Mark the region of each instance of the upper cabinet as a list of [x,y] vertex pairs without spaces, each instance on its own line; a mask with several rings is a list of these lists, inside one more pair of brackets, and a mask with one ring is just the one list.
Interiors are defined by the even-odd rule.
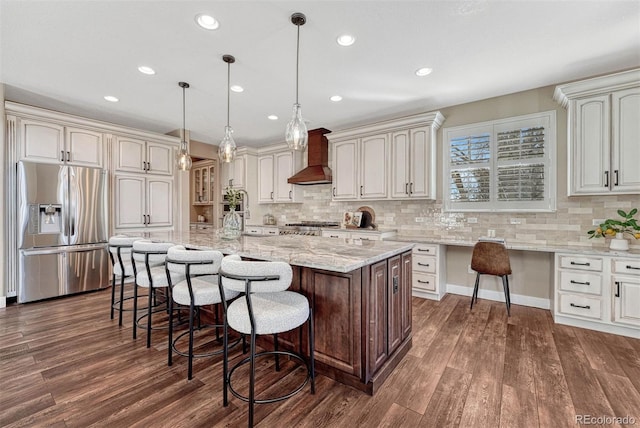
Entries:
[[298,186],[288,183],[287,179],[296,173],[302,166],[302,157],[300,152],[295,152],[291,150],[284,150],[269,154],[263,154],[258,157],[258,203],[292,203],[301,202],[302,194],[302,189]]
[[30,119],[20,119],[20,127],[22,139],[20,146],[20,159],[39,162],[65,164],[80,166],[103,167],[103,134],[99,132],[43,121]]
[[173,167],[174,163],[172,145],[164,144],[125,137],[115,136],[114,153],[115,169],[118,171],[155,174],[162,175],[173,175]]
[[436,176],[435,157],[436,132],[445,119],[439,112],[432,112],[356,128],[327,135],[331,142],[333,181],[332,194],[333,200],[375,200],[398,199],[435,199]]
[[640,157],[640,93],[640,68],[629,71],[567,84],[555,88],[554,99],[568,109],[569,195],[597,195],[638,193],[640,189],[640,170],[637,166],[637,161]]
[[209,161],[194,162],[191,170],[192,180],[191,178],[192,192],[192,205],[212,205],[215,201],[217,192],[215,168],[216,162],[215,160],[207,160]]
[[246,185],[246,174],[247,154],[238,154],[232,162],[228,163],[221,163],[221,185],[223,190],[228,186],[238,189],[244,189]]

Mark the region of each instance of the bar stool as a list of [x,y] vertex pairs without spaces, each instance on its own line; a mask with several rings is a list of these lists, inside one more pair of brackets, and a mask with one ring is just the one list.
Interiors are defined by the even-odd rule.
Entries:
[[[111,302],[111,307],[110,318],[114,319],[114,310],[117,305],[119,314],[118,321],[119,326],[122,326],[122,315],[125,310],[129,311],[134,309],[123,309],[123,301],[131,299],[134,297],[124,297],[124,280],[134,274],[133,267],[131,260],[131,249],[135,241],[141,239],[141,237],[130,237],[123,235],[116,235],[109,238],[108,244],[108,248],[112,266],[112,279]],[[120,277],[120,283],[119,300],[115,300],[116,277]]]
[[[146,347],[149,348],[151,344],[152,317],[152,313],[159,312],[167,309],[160,308],[159,306],[168,302],[167,294],[162,302],[158,303],[157,299],[156,290],[160,288],[168,289],[168,282],[165,267],[165,261],[168,249],[175,244],[168,242],[153,242],[147,239],[141,239],[134,242],[131,251],[135,281],[133,302],[135,315],[133,319],[133,339],[137,339],[137,327],[143,328],[145,326],[140,325],[141,320],[146,318],[146,328],[147,334]],[[148,288],[148,301],[146,313],[142,315],[138,315],[137,309],[138,287]],[[184,280],[184,276],[177,275],[172,279],[177,282]]]
[[[267,262],[243,261],[236,254],[223,258],[220,271],[221,293],[225,297],[230,293],[244,293],[244,298],[239,298],[227,305],[224,297],[225,320],[232,329],[242,334],[251,335],[250,354],[228,370],[228,355],[226,329],[223,338],[225,344],[223,362],[223,405],[228,406],[228,390],[239,399],[249,403],[249,413],[248,426],[253,427],[254,404],[271,403],[289,398],[301,391],[310,379],[311,393],[315,394],[314,338],[312,310],[306,297],[302,294],[287,290],[292,282],[292,269],[289,264],[282,262]],[[255,399],[255,362],[256,358],[273,354],[276,358],[276,370],[279,370],[278,355],[285,355],[299,361],[306,367],[307,375],[304,381],[294,390],[281,396],[262,399]],[[277,351],[277,334],[303,327],[304,322],[308,322],[309,348],[309,361],[300,353]],[[249,397],[243,396],[234,389],[231,381],[234,371],[246,363],[250,363]],[[274,334],[275,350],[256,353],[256,335]]]
[[[214,305],[223,302],[218,281],[218,273],[223,256],[221,252],[214,250],[199,251],[195,250],[188,250],[183,246],[177,245],[168,249],[166,264],[166,274],[171,296],[169,302],[168,366],[172,365],[173,352],[188,357],[188,380],[192,379],[193,357],[206,357],[224,353],[222,349],[194,354],[194,321],[196,310],[205,305]],[[189,329],[173,340],[173,302],[189,307]],[[176,344],[185,334],[189,334],[189,347],[187,353],[179,350]],[[208,327],[216,327],[216,335],[220,327],[226,330],[226,324],[201,325],[198,310],[198,330]],[[225,297],[232,300],[240,293],[228,292]],[[180,276],[181,280],[176,280],[176,274]]]
[[502,278],[503,287],[508,315],[510,317],[510,294],[508,277],[512,272],[510,265],[509,255],[503,241],[480,241],[475,244],[472,255],[471,265],[471,269],[477,272],[471,303],[471,310],[475,301],[477,302],[480,275],[484,274],[498,276]]

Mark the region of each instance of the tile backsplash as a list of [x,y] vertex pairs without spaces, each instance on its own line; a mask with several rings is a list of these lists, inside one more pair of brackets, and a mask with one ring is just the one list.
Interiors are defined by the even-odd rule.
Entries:
[[[356,210],[362,206],[370,206],[375,212],[375,223],[382,229],[397,229],[399,234],[425,237],[476,240],[482,236],[487,236],[489,229],[495,230],[495,236],[518,242],[542,245],[575,245],[589,247],[607,247],[608,239],[588,239],[587,231],[594,229],[592,223],[594,219],[616,218],[618,209],[628,210],[634,207],[640,207],[640,195],[630,195],[557,198],[557,211],[546,213],[490,213],[482,212],[464,213],[444,212],[442,201],[372,201],[344,202],[331,200],[331,185],[314,185],[304,187],[304,204],[274,204],[261,206],[261,212],[275,215],[279,225],[301,220],[340,221],[343,212]],[[640,240],[630,239],[630,247],[640,249]]]

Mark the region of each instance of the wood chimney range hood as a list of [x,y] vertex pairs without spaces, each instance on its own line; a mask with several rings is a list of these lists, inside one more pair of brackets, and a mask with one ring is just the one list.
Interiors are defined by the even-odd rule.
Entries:
[[328,141],[324,134],[330,133],[330,130],[323,128],[318,128],[308,132],[308,160],[307,167],[303,169],[288,179],[288,183],[304,185],[325,184],[332,182],[332,174],[331,170],[328,166]]

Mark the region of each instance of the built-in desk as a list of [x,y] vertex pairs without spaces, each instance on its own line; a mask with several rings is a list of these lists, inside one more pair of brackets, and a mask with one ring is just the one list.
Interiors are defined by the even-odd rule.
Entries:
[[[613,251],[603,247],[563,246],[540,245],[507,241],[505,246],[509,249],[513,274],[510,279],[512,303],[552,310],[555,322],[635,337],[640,337],[640,249],[635,248],[628,251]],[[413,296],[439,300],[447,293],[471,296],[476,273],[470,270],[471,250],[476,241],[437,239],[398,235],[393,240],[415,243],[414,254]],[[479,297],[492,300],[505,301],[498,277],[481,276]],[[422,248],[424,252],[419,256],[415,253]],[[418,260],[422,260],[422,267],[417,264]]]

